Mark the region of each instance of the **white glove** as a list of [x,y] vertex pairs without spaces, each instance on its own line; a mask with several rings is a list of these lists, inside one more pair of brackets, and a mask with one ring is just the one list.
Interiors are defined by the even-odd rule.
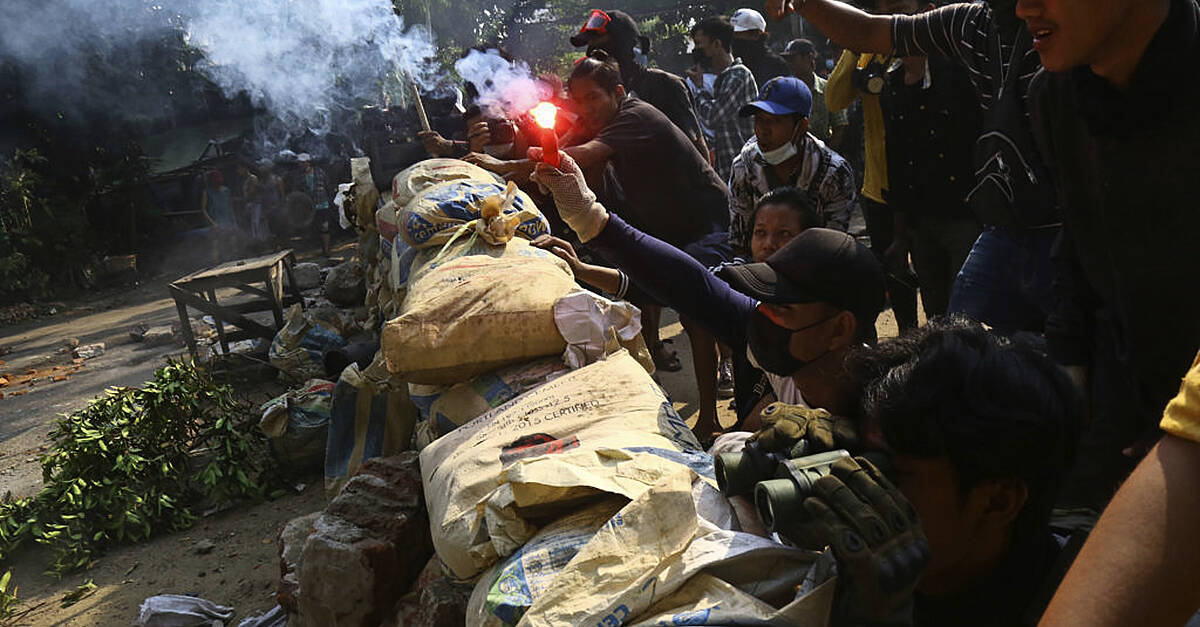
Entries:
[[606,209],[596,201],[596,196],[587,186],[584,175],[578,166],[568,154],[559,151],[559,166],[555,168],[540,162],[531,175],[531,180],[548,189],[553,197],[560,217],[578,236],[581,242],[586,242],[597,236],[607,222],[608,215]]

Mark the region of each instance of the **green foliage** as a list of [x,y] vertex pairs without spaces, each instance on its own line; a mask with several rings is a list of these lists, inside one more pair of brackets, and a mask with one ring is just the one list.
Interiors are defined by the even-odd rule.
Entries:
[[15,585],[11,583],[12,570],[8,570],[4,575],[0,575],[0,619],[10,618],[13,615],[15,608],[18,604],[17,589]]
[[206,371],[190,363],[170,361],[142,388],[113,388],[86,408],[60,420],[51,435],[52,447],[40,457],[45,485],[37,497],[0,504],[0,561],[28,538],[52,547],[54,556],[49,572],[59,576],[85,566],[106,546],[144,540],[152,535],[187,528],[195,519],[191,507],[201,501],[217,506],[242,498],[263,496],[266,488],[260,483],[267,455],[250,422],[249,408],[234,399],[231,387],[214,383]]

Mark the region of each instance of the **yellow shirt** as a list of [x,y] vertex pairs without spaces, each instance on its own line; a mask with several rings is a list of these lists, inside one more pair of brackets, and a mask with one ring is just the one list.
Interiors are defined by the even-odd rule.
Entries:
[[[857,99],[861,98],[863,102],[865,159],[862,195],[879,203],[884,203],[884,192],[888,187],[884,121],[879,96],[862,92],[853,83],[853,75],[859,58],[846,49],[827,80],[825,97],[828,110],[832,112],[848,108]],[[887,68],[887,58],[881,55],[863,54],[864,59],[876,55]]]
[[1196,360],[1184,378],[1178,395],[1170,401],[1164,413],[1160,426],[1164,431],[1185,439],[1200,442],[1200,354],[1198,354]]

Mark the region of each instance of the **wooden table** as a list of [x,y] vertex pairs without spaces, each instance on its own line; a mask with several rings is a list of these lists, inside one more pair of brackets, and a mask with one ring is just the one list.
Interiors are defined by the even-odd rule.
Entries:
[[[284,324],[283,307],[303,301],[293,279],[294,253],[288,249],[270,255],[228,262],[184,276],[167,286],[174,299],[180,319],[181,329],[193,357],[197,356],[197,347],[188,312],[189,306],[213,317],[222,351],[228,352],[228,343],[253,338],[263,338],[270,341]],[[256,297],[252,300],[226,305],[218,304],[216,293],[219,288],[233,288]],[[244,314],[271,310],[275,324],[274,329],[248,318]],[[237,331],[226,333],[225,324],[237,327]],[[284,279],[286,275],[288,294],[284,295]]]

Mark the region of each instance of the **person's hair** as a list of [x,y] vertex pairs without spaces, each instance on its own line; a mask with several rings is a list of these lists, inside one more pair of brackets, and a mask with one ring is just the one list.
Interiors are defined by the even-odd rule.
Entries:
[[751,216],[751,224],[753,225],[757,217],[758,212],[764,205],[773,204],[782,205],[800,214],[803,229],[825,226],[820,213],[816,211],[809,198],[808,194],[790,186],[783,186],[772,190],[763,196],[755,203],[754,210]]
[[815,54],[817,50],[814,43],[806,38],[796,39],[796,47],[798,53],[803,54]]
[[1014,522],[1014,539],[1025,542],[1046,527],[1060,486],[1074,458],[1082,423],[1079,402],[1073,386],[1057,365],[1035,348],[994,334],[967,317],[953,316],[934,319],[928,325],[906,332],[898,338],[856,353],[847,361],[851,372],[862,387],[861,406],[867,424],[877,423],[888,446],[896,452],[919,457],[948,459],[957,472],[962,498],[981,481],[1014,477],[1026,484],[1029,498]]
[[710,16],[703,19],[693,27],[691,34],[694,38],[697,34],[703,34],[708,37],[716,40],[720,42],[726,51],[732,50],[733,31],[733,27],[729,18],[725,16]]
[[585,79],[590,80],[609,93],[613,93],[622,82],[619,66],[614,58],[604,50],[597,49],[577,62],[568,80],[568,89],[572,83],[578,79]]

